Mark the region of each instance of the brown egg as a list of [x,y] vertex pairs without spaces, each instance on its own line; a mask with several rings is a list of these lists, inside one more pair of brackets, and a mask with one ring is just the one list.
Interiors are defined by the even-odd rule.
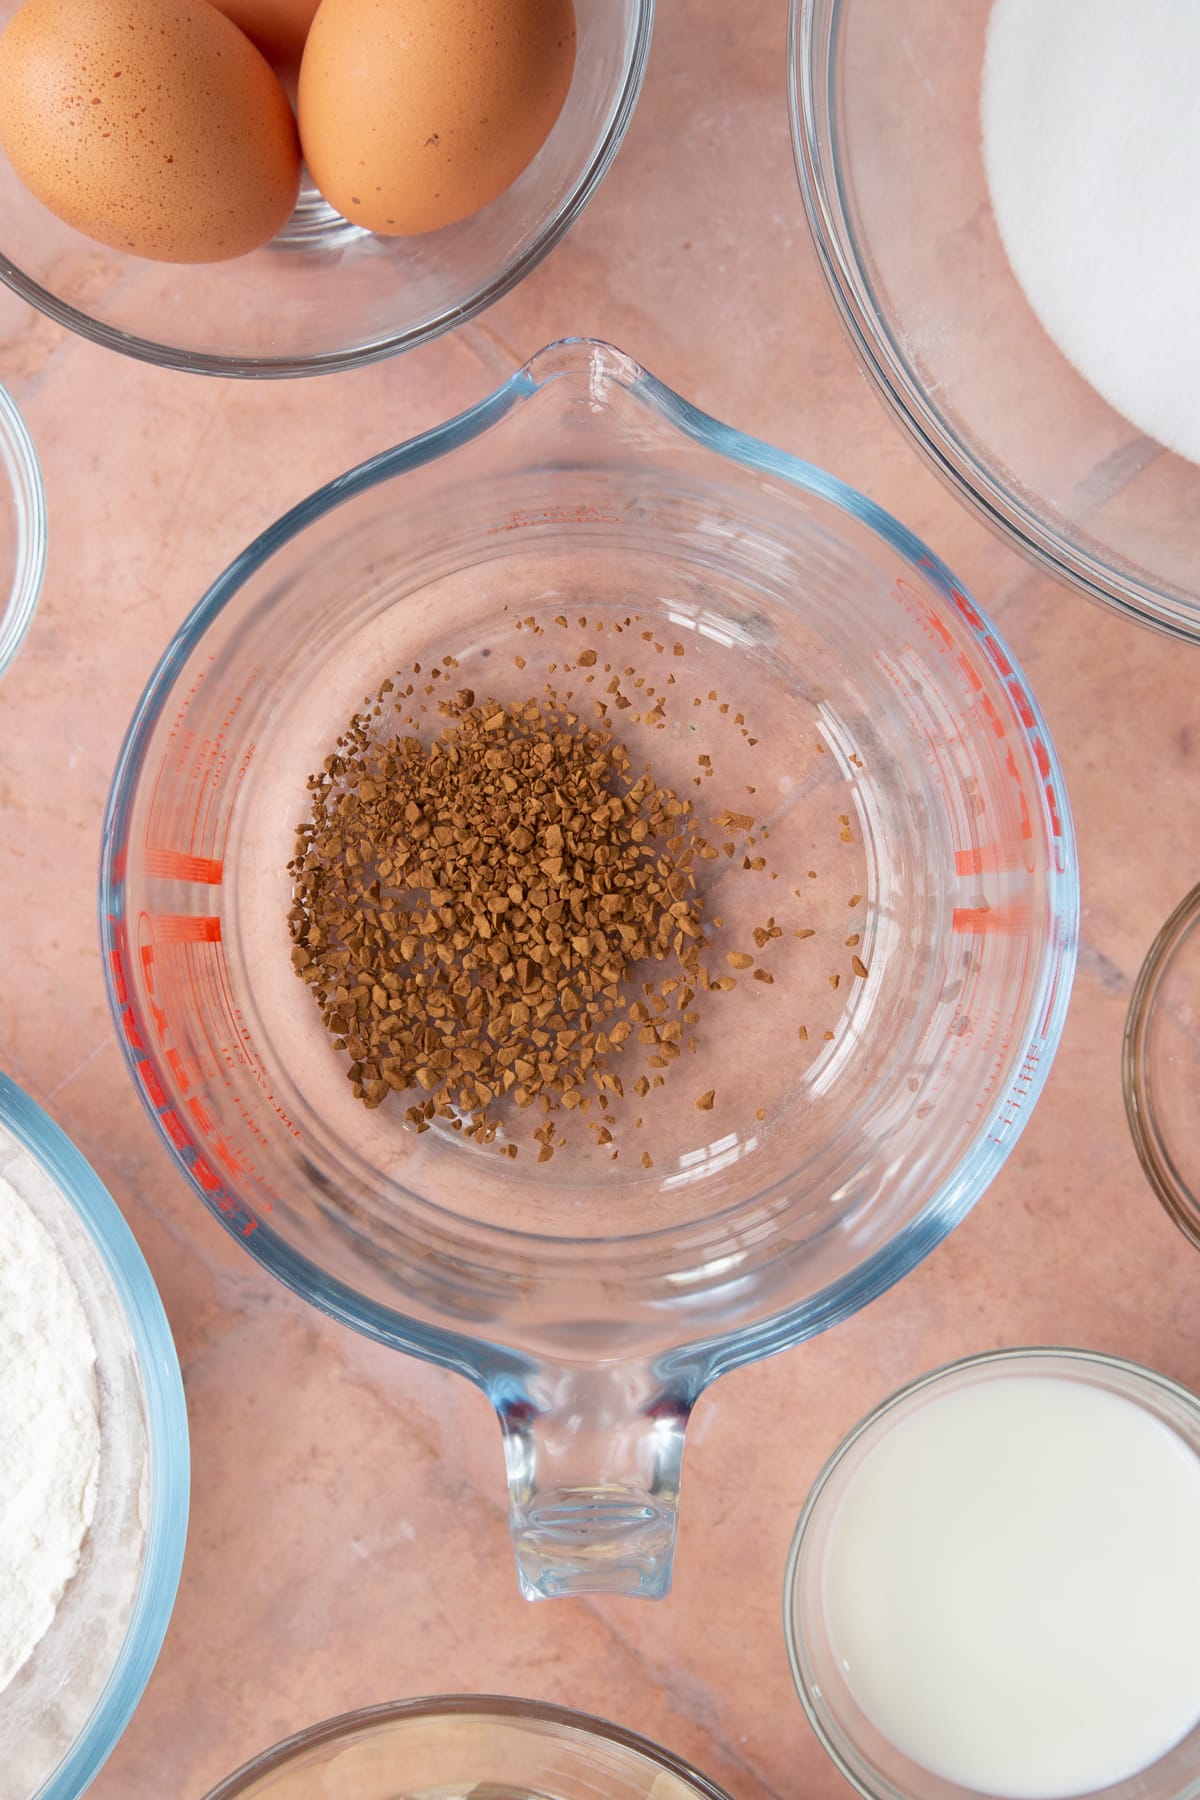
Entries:
[[320,0],[210,0],[213,4],[245,33],[274,67],[294,70],[299,63],[307,35]]
[[567,96],[574,66],[575,24],[572,0],[322,0],[307,40],[300,73],[298,112],[304,154],[314,181],[334,207],[352,221],[386,235],[427,233],[469,216],[503,192],[526,167],[547,137]]
[[170,262],[198,262],[235,257],[269,240],[286,221],[297,197],[301,162],[294,120],[276,75],[241,32],[204,0],[26,0],[0,37],[0,138],[18,175],[53,213],[93,239],[133,254]]

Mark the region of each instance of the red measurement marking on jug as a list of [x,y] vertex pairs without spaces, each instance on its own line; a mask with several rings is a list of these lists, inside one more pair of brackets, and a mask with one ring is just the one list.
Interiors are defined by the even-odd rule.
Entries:
[[[106,918],[107,955],[115,992],[121,1011],[121,1028],[131,1048],[140,1052],[133,1065],[159,1124],[210,1202],[240,1235],[248,1236],[258,1229],[258,1221],[248,1207],[213,1174],[211,1163],[173,1105],[150,1055],[151,1043],[155,1038],[167,1065],[185,1090],[194,1082],[178,1047],[170,1042],[170,1026],[165,1011],[157,1004],[153,944],[140,944],[141,987],[149,1005],[153,1029],[144,1039],[133,1001],[129,945],[124,921],[111,913]],[[206,1121],[211,1132],[212,1120]]]
[[952,915],[952,930],[956,933],[978,935],[1028,935],[1032,929],[1032,914],[1029,905],[1015,903],[1010,905],[996,906],[956,907]]
[[[986,656],[1002,682],[1027,737],[1035,762],[1050,825],[1052,854],[1056,871],[1063,874],[1066,868],[1061,814],[1053,781],[1051,760],[1048,748],[1040,732],[1031,698],[1001,645],[969,598],[951,584],[948,595],[957,612],[979,636]],[[1007,764],[1015,781],[1020,785],[1020,778],[1010,745]],[[1021,801],[1027,817],[1028,803],[1022,786]],[[922,558],[923,565],[936,572],[931,560]],[[945,631],[939,620],[938,630]]]
[[194,942],[217,943],[221,941],[221,923],[218,917],[210,915],[177,915],[155,914],[152,919],[156,940],[161,943],[190,943]]
[[988,844],[975,846],[955,852],[955,873],[964,877],[988,873],[1010,873],[1023,866],[1015,845]]
[[[168,729],[165,749],[151,790],[144,841],[148,858],[174,857],[219,865],[224,848],[211,840],[228,834],[230,812],[221,826],[213,811],[221,789],[230,777],[239,782],[254,752],[254,741],[235,743],[230,737],[245,703],[246,693],[262,672],[256,665],[243,674],[240,691],[231,696],[214,732],[190,723],[190,716],[209,670],[201,667],[195,674]],[[221,875],[185,874],[176,869],[147,866],[147,874],[219,882]],[[180,807],[180,787],[188,792],[188,805]]]
[[989,1135],[989,1141],[1001,1145],[1008,1133],[1015,1128],[1025,1103],[1029,1098],[1039,1072],[1041,1056],[1041,1046],[1035,1042],[1028,1046],[1012,1087],[1005,1110]]
[[[167,733],[165,748],[150,791],[147,810],[146,843],[152,842],[160,835],[156,829],[160,808],[160,789],[167,774],[182,775],[187,749],[196,734],[184,732],[184,724],[191,705],[201,688],[207,669],[202,667],[195,674],[191,684],[183,696]],[[207,661],[210,666],[214,659],[210,653]]]
[[[1003,747],[1003,766],[1017,816],[1012,844],[993,848],[996,870],[1035,872],[1037,861],[1030,797],[1012,736],[968,647],[961,646],[926,594],[902,576],[894,584],[899,598],[928,641],[933,642],[964,681],[964,736],[970,724],[984,724]],[[950,587],[949,596],[957,612],[978,635],[987,661],[999,678],[1026,734],[1020,741],[1032,754],[1036,775],[1045,793],[1053,840],[1061,840],[1061,823],[1049,773],[1049,755],[1037,731],[1033,707],[1005,652],[987,628],[976,608],[959,590]],[[955,854],[969,863],[978,847],[968,844]],[[1056,863],[1062,865],[1061,841],[1053,841],[1051,853]],[[940,581],[940,575],[928,558],[922,561]],[[959,873],[985,872],[967,867]],[[1018,859],[1007,861],[1015,849]]]
[[[256,1047],[231,983],[218,919],[208,915],[154,915],[143,913],[138,921],[141,964],[148,992],[157,978],[154,971],[161,964],[160,987],[172,995],[174,1003],[194,1012],[204,1021],[202,1036],[212,1062],[202,1073],[210,1087],[217,1082],[226,1090],[240,1120],[236,1147],[214,1130],[212,1140],[223,1163],[254,1180],[263,1208],[270,1210],[278,1192],[254,1160],[254,1147],[270,1152],[272,1140],[234,1078],[242,1070],[253,1079],[262,1103],[270,1108],[274,1122],[297,1140],[302,1133],[275,1094],[272,1076]],[[247,1149],[246,1134],[254,1141]]]
[[572,507],[555,505],[541,508],[514,510],[506,521],[489,528],[487,535],[547,525],[570,524],[617,524],[620,516],[614,511],[601,510],[587,502],[581,502]]
[[223,862],[218,859],[197,856],[186,852],[162,847],[148,846],[143,857],[143,871],[148,876],[161,879],[186,881],[210,885],[220,885],[223,880]]

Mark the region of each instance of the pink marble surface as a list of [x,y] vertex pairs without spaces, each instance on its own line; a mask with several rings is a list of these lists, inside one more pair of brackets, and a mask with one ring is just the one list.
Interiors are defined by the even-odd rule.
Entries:
[[[192,1426],[195,1498],[181,1591],[162,1657],[132,1724],[93,1791],[97,1800],[193,1796],[276,1738],[344,1708],[435,1690],[503,1690],[590,1709],[648,1734],[695,1762],[739,1799],[833,1795],[844,1788],[811,1735],[790,1685],[781,1630],[781,1580],[790,1531],[813,1475],[846,1428],[897,1384],[941,1360],[998,1345],[1059,1341],[1122,1353],[1200,1387],[1200,1266],[1141,1179],[1122,1116],[1118,1051],[1131,982],[1155,929],[1194,878],[1198,827],[1196,653],[1114,620],[1034,573],[943,490],[881,411],[840,332],[806,235],[786,134],[783,0],[735,10],[715,0],[663,4],[644,101],[609,181],[567,241],[483,321],[402,360],[321,381],[235,385],[151,370],[68,337],[5,294],[0,297],[0,370],[36,434],[47,483],[52,542],[44,598],[25,650],[0,692],[0,777],[5,979],[0,990],[0,1062],[55,1114],[120,1201],[158,1280],[180,1349]],[[825,1338],[723,1380],[700,1402],[690,1433],[675,1591],[664,1605],[604,1599],[530,1607],[519,1601],[509,1553],[499,1437],[483,1400],[462,1381],[385,1351],[327,1322],[264,1275],[193,1201],[147,1121],[123,1068],[104,1004],[93,901],[101,809],[126,719],[169,634],[214,574],[281,510],[345,467],[481,397],[539,345],[566,332],[606,336],[711,412],[836,471],[902,517],[945,556],[1005,629],[1042,701],[1064,762],[1079,832],[1084,890],[1083,949],[1066,1039],[1034,1122],[991,1192],[946,1244],[900,1287]]]

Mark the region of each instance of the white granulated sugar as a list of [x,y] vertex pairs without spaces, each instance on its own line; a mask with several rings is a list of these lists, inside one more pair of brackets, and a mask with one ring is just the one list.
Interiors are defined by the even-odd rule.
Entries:
[[995,0],[989,20],[981,105],[984,158],[995,216],[1011,265],[1035,313],[1060,350],[1101,395],[1136,427],[1186,458],[1200,462],[1200,25],[1196,0]]
[[81,1547],[95,1508],[100,1446],[96,1353],[79,1294],[46,1229],[10,1183],[0,1173],[0,1691],[7,1686],[49,1628],[64,1590],[79,1564]]

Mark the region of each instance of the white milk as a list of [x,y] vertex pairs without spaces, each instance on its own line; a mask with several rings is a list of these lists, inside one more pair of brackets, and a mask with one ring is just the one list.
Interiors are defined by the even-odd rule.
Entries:
[[1026,1800],[1079,1794],[1141,1771],[1200,1721],[1200,1459],[1176,1434],[1131,1401],[1064,1377],[1002,1375],[938,1393],[886,1432],[851,1479],[831,1524],[822,1592],[833,1649],[860,1706],[883,1735],[922,1767],[965,1786]]

